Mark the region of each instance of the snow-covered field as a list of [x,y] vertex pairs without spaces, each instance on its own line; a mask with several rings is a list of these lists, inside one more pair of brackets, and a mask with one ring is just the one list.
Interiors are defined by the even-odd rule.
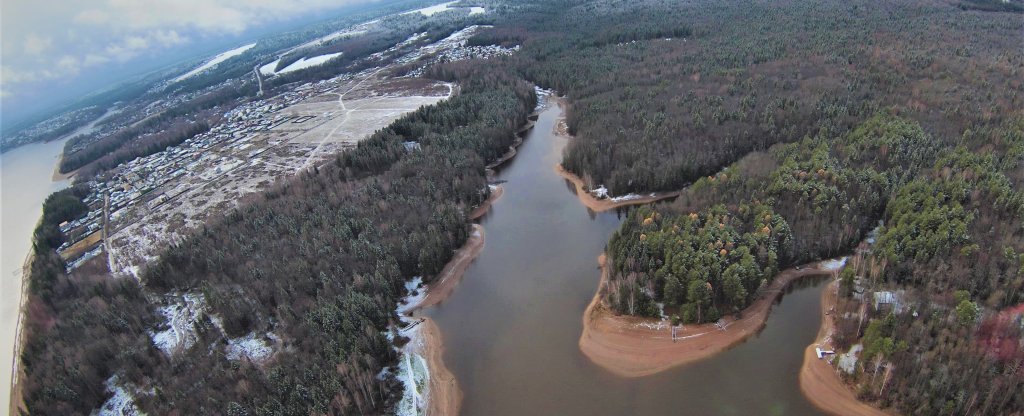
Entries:
[[259,70],[261,73],[267,76],[287,73],[303,69],[305,69],[321,65],[332,59],[343,54],[339,51],[338,53],[334,53],[316,56],[311,58],[303,58],[296,61],[279,71],[274,70],[280,60],[261,66]]
[[173,79],[173,82],[178,82],[212,68],[221,63],[229,59],[240,55],[251,48],[255,47],[256,43],[252,43],[222,53],[217,55],[208,61],[188,72]]

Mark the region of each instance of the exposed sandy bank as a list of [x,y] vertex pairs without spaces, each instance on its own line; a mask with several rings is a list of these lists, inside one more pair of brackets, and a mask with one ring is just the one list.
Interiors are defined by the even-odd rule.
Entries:
[[435,305],[442,302],[450,296],[461,280],[466,270],[484,248],[485,234],[483,227],[478,224],[474,224],[472,233],[464,246],[459,249],[434,280],[425,289],[427,293],[420,303],[414,306],[410,305],[407,310],[413,311]]
[[22,266],[21,283],[21,290],[18,299],[18,319],[15,332],[15,340],[13,348],[13,359],[11,363],[11,369],[9,413],[11,415],[19,414],[24,407],[24,394],[22,382],[24,374],[24,370],[20,364],[21,355],[26,340],[24,330],[28,297],[28,293],[31,265],[34,259],[34,248],[31,249]]
[[602,212],[622,207],[636,205],[643,205],[674,197],[680,195],[679,191],[656,193],[646,195],[631,199],[616,201],[609,199],[598,199],[585,190],[584,181],[577,176],[565,170],[561,164],[556,164],[555,171],[562,177],[574,184],[575,188],[574,192],[582,203],[594,212]]
[[[485,215],[489,210],[492,204],[503,195],[504,189],[500,186],[495,186],[492,190],[489,197],[478,207],[472,211],[469,217],[473,221],[477,220]],[[482,234],[482,227],[481,232]]]
[[819,269],[813,266],[802,266],[800,270],[789,269],[779,273],[761,296],[753,304],[743,311],[742,319],[736,320],[731,314],[723,319],[725,330],[721,329],[714,324],[686,325],[677,331],[677,341],[672,340],[670,323],[653,319],[628,316],[616,316],[601,299],[609,278],[606,255],[602,254],[598,260],[601,267],[601,280],[598,289],[583,316],[583,332],[578,343],[583,354],[595,363],[620,376],[627,377],[639,377],[654,374],[678,366],[707,358],[727,349],[760,331],[763,327],[773,304],[788,284],[802,277],[827,274],[832,271]]
[[825,315],[836,305],[837,295],[837,282],[833,281],[824,290],[821,303],[822,323],[815,341],[805,349],[803,361],[799,377],[801,390],[809,401],[824,412],[836,415],[893,415],[898,413],[880,410],[866,403],[859,401],[853,391],[842,381],[836,369],[831,366],[827,360],[817,358],[815,348],[819,346],[823,349],[832,350],[831,336],[833,332],[834,323],[832,315]]
[[[430,374],[428,392],[426,396],[428,414],[434,416],[458,415],[461,406],[462,392],[455,377],[446,366],[443,360],[444,343],[439,330],[435,322],[428,317],[419,317],[422,321],[416,327],[415,333],[409,335],[414,338],[407,350],[422,355],[427,362]],[[405,313],[410,315],[419,310],[442,302],[450,296],[461,280],[466,270],[483,249],[485,240],[484,228],[480,225],[474,223],[472,233],[464,246],[459,249],[434,280],[423,289],[427,293],[417,304],[404,307]],[[482,215],[494,200],[501,196],[501,192],[499,187],[484,205],[477,209]]]

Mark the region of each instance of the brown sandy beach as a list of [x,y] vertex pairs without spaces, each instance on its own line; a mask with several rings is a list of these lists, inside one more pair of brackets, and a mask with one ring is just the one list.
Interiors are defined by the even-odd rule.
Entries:
[[893,415],[898,413],[880,410],[869,404],[859,401],[853,391],[842,380],[836,370],[826,360],[817,358],[815,348],[819,346],[829,350],[833,349],[831,342],[831,336],[833,329],[833,316],[825,314],[836,304],[837,296],[837,282],[833,281],[823,291],[821,304],[822,322],[815,341],[805,349],[803,361],[799,377],[801,390],[809,401],[824,412],[836,415]]
[[598,259],[602,270],[599,287],[583,316],[583,331],[579,341],[580,351],[595,363],[620,376],[627,377],[642,377],[706,358],[725,350],[760,331],[763,327],[773,304],[784,288],[790,283],[802,277],[828,274],[832,271],[818,269],[812,266],[786,270],[777,275],[764,294],[743,312],[743,318],[738,320],[731,315],[723,318],[725,330],[718,328],[715,324],[687,325],[677,331],[677,341],[672,343],[670,325],[654,319],[614,315],[602,301],[601,296],[609,278],[606,256],[602,254]]

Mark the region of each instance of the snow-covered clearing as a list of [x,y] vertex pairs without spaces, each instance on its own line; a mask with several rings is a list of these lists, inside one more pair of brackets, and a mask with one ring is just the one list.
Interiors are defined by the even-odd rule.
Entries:
[[[226,348],[226,357],[230,360],[239,360],[244,357],[254,362],[262,362],[271,356],[273,352],[273,348],[263,339],[264,337],[253,332],[243,337],[228,340],[228,345]],[[276,336],[271,333],[267,333],[265,337],[275,340]]]
[[486,9],[483,7],[472,6],[474,7],[470,7],[470,15],[481,14],[485,13]]
[[221,63],[229,59],[240,55],[246,51],[256,46],[256,43],[252,43],[222,53],[217,55],[208,61],[190,71],[175,78],[172,82],[178,82],[212,68]]
[[262,75],[267,76],[271,76],[276,74],[275,69],[281,59],[278,59],[274,61],[259,67],[259,71]]
[[366,28],[378,21],[374,20],[375,21],[368,22],[346,29],[329,34],[302,44],[291,49],[288,52],[305,48],[319,46],[336,39],[348,37],[355,37],[367,33]]
[[421,47],[419,51],[421,55],[426,54],[435,53],[447,49],[459,47],[465,45],[466,41],[479,29],[493,27],[488,25],[472,25],[453,33],[446,38],[432,44]]
[[168,329],[150,334],[155,345],[166,354],[173,355],[179,351],[188,349],[195,344],[198,338],[195,329],[194,324],[206,307],[204,297],[200,294],[185,294],[169,305],[159,308],[159,312],[164,316],[169,327]]
[[96,415],[101,416],[128,416],[145,415],[135,405],[132,393],[120,385],[117,376],[113,376],[105,382],[107,391],[114,393],[112,397],[102,404]]
[[[282,74],[309,68],[321,65],[334,58],[343,54],[340,52],[322,55],[321,55],[310,58],[303,58],[296,61],[277,72],[271,72],[271,74]],[[260,68],[261,73],[268,74],[264,70],[264,66]]]

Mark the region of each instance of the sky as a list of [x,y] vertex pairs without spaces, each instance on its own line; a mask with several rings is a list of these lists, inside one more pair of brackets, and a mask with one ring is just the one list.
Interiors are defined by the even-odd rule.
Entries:
[[382,0],[0,0],[0,123],[14,122],[46,107],[52,107],[116,81],[172,62],[170,58],[184,58],[188,49],[204,49],[212,44],[226,47],[230,41],[262,27],[353,5],[378,2]]

